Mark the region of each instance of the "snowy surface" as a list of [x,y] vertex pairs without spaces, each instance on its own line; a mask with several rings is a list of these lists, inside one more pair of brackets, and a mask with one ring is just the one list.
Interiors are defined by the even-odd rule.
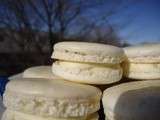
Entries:
[[3,113],[4,109],[2,102],[2,99],[0,95],[0,120],[1,120],[1,117]]

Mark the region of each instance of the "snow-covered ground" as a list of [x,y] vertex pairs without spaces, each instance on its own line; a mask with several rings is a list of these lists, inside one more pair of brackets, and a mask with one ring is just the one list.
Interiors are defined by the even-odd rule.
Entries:
[[2,102],[2,99],[0,95],[0,120],[1,120],[1,119],[4,109]]

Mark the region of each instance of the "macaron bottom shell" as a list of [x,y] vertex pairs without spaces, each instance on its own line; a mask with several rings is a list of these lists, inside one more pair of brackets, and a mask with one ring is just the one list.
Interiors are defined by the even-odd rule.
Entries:
[[114,65],[110,64],[100,64],[82,63],[77,62],[61,61],[57,61],[53,63],[52,68],[52,72],[56,75],[64,79],[69,81],[82,83],[89,84],[108,84],[113,83],[119,81],[122,77],[123,72],[122,69],[119,64]]

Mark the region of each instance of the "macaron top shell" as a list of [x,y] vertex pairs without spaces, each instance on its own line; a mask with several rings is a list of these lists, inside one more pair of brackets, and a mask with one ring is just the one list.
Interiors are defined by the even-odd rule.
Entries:
[[112,87],[105,90],[103,96],[103,100],[102,98],[105,113],[109,114],[110,112],[110,115],[118,118],[119,117],[120,119],[118,120],[141,120],[143,119],[148,120],[152,120],[157,117],[159,117],[160,118],[159,112],[160,110],[160,80],[150,80],[146,81],[143,81],[133,82],[121,84],[117,86]]
[[8,78],[9,80],[22,78],[23,77],[23,73],[19,73],[14,75],[13,75]]
[[62,98],[70,99],[87,98],[85,99],[94,98],[100,99],[101,93],[101,92],[98,88],[91,86],[87,85],[83,85],[70,82],[58,79],[54,80],[47,79],[43,79],[37,78],[39,79],[35,79],[29,78],[31,79],[24,78],[23,79],[15,80],[13,80],[8,83],[6,87],[6,92],[14,92],[18,94],[24,94],[42,96],[57,98],[59,98],[64,99]]
[[51,66],[38,66],[34,67],[31,67],[27,69],[23,72],[23,77],[26,78],[46,78],[52,79],[56,79],[60,78],[56,76],[52,73],[51,68]]
[[114,63],[112,64],[121,63],[124,59],[124,53],[122,48],[121,50],[121,48],[109,45],[95,43],[81,42],[61,42],[54,45],[54,51],[52,55],[52,58],[63,60],[73,61],[82,62],[100,63]]
[[160,44],[144,44],[142,45],[138,45],[124,48],[125,53],[128,59],[128,61],[138,63],[160,63]]

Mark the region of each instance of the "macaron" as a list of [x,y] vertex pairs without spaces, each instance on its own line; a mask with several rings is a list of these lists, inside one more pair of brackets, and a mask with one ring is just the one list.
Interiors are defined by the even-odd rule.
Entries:
[[51,69],[53,68],[50,66],[34,66],[36,67],[31,67],[25,70],[24,70],[23,74],[23,78],[45,78],[54,79],[58,79],[58,77],[53,74]]
[[75,82],[90,84],[108,84],[116,82],[120,80],[122,76],[123,72],[121,67],[119,66],[121,65],[101,64],[93,64],[81,63],[75,62],[61,61],[57,61],[53,63],[52,68],[53,73],[58,76],[64,79]]
[[3,116],[2,120],[98,120],[99,116],[98,117],[98,113],[95,113],[86,117],[82,117],[68,118],[60,118],[46,117],[42,117],[33,115],[27,114],[20,112],[10,110],[6,110],[4,114],[3,115]]
[[93,63],[106,63],[117,64],[122,62],[125,58],[125,56],[122,48],[117,47],[109,45],[95,43],[81,42],[60,42],[54,45],[54,51],[52,55],[52,58],[57,59],[68,61],[82,62]]
[[123,64],[122,65],[124,69],[124,76],[129,78],[136,79],[160,79],[160,44],[143,44],[145,45],[140,45],[128,47],[124,48],[125,53],[127,58]]
[[101,92],[98,88],[88,85],[83,85],[66,81],[58,79],[53,80],[41,78],[20,78],[22,79],[13,80],[11,81],[7,84],[3,102],[4,102],[5,107],[10,110],[21,112],[28,114],[44,117],[68,118],[77,117],[84,117],[89,115],[98,111],[100,106]]
[[160,118],[160,80],[145,80],[147,81],[143,81],[131,82],[122,84],[109,88],[104,91],[102,100],[103,102],[104,111],[106,118],[106,120],[159,120]]
[[123,71],[120,65],[121,62],[125,59],[125,55],[123,49],[121,48],[109,45],[95,43],[81,42],[61,42],[54,45],[54,51],[52,55],[52,58],[56,59],[57,61],[53,63],[52,68],[52,72],[56,75],[69,81],[82,83],[87,84],[92,84],[96,85],[107,84],[113,83],[119,81],[122,77]]

